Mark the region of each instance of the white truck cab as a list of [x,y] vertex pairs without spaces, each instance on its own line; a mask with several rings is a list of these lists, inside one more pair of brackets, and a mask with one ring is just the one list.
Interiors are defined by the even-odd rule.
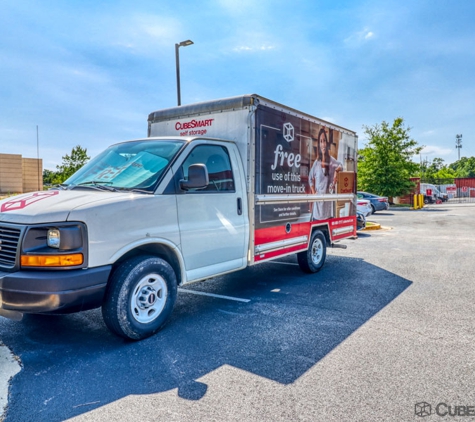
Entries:
[[436,203],[438,200],[444,202],[448,201],[448,196],[446,192],[442,193],[434,184],[426,183],[420,183],[420,193],[424,195],[424,201],[427,205],[427,203]]
[[[25,194],[0,200],[0,315],[19,320],[24,313],[66,313],[101,307],[105,322],[113,333],[136,341],[154,334],[165,324],[174,306],[178,286],[223,274],[296,252],[301,270],[310,273],[318,272],[324,264],[327,245],[334,245],[341,239],[356,236],[355,171],[357,140],[353,132],[254,95],[249,95],[153,112],[149,117],[149,137],[115,144],[93,159],[64,183],[53,190]],[[313,181],[312,170],[323,184],[325,164],[335,168],[330,188],[324,192]],[[318,157],[318,135],[330,139],[327,156]],[[328,214],[315,217],[315,203],[325,203]]]

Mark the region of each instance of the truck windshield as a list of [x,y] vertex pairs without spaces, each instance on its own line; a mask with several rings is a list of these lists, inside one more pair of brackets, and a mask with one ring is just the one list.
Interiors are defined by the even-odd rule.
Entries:
[[72,188],[76,186],[109,187],[113,190],[136,190],[152,191],[168,165],[184,144],[184,141],[176,140],[137,140],[113,145],[90,161],[63,183],[63,187]]

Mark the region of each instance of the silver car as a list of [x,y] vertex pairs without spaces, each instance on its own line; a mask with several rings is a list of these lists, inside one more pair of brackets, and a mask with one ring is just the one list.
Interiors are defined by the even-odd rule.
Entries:
[[372,209],[371,204],[369,200],[361,199],[358,196],[357,201],[357,211],[362,214],[366,217],[372,214],[373,210]]
[[372,213],[375,213],[377,211],[381,211],[388,210],[389,208],[389,202],[387,197],[380,196],[373,194],[365,192],[360,192],[360,190],[357,194],[358,200],[363,199],[370,201],[370,205],[372,209]]

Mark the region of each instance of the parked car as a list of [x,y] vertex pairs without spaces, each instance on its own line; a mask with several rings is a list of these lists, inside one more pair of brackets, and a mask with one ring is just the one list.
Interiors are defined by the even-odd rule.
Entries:
[[373,194],[365,192],[357,192],[358,200],[361,199],[365,199],[370,201],[373,214],[377,211],[381,211],[388,210],[389,208],[389,202],[387,197],[380,196]]
[[366,217],[361,213],[357,211],[357,230],[361,230],[366,228]]
[[369,200],[357,198],[357,212],[361,213],[365,217],[366,217],[372,214],[372,209],[371,204]]

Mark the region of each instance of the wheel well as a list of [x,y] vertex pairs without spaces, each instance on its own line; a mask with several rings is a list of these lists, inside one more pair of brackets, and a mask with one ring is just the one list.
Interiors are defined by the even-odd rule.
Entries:
[[327,246],[331,245],[331,241],[329,233],[328,228],[327,226],[316,226],[312,228],[311,237],[316,230],[320,231],[324,234]]
[[147,245],[143,245],[139,247],[128,252],[113,264],[113,271],[122,263],[127,260],[134,257],[144,255],[152,255],[161,258],[169,263],[173,269],[175,273],[177,280],[177,284],[179,285],[182,283],[181,270],[180,264],[177,256],[172,250],[172,249],[162,244],[149,244]]

